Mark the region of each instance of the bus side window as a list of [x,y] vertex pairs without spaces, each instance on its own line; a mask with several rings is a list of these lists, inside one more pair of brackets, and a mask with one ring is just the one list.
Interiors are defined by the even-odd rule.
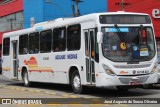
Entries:
[[19,53],[20,55],[25,54],[29,53],[28,52],[28,34],[24,34],[26,35],[21,35],[19,38]]
[[3,41],[3,54],[4,56],[8,56],[10,51],[10,38],[4,38]]
[[31,33],[29,36],[29,52],[30,54],[34,54],[39,52],[39,32],[35,32],[37,33]]
[[64,51],[66,50],[66,27],[61,27],[63,28],[57,28],[53,30],[53,52]]
[[52,30],[45,30],[47,31],[42,31],[40,34],[40,52],[42,53],[46,53],[51,52],[52,38]]
[[76,24],[78,25],[74,25],[68,26],[67,31],[67,47],[68,51],[79,50],[81,46],[81,28],[80,24]]

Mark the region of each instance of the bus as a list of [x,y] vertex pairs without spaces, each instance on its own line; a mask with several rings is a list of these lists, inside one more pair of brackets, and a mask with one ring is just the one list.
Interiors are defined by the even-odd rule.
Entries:
[[156,47],[155,36],[151,19],[148,14],[127,12],[119,11],[120,12],[115,12],[95,13],[78,17],[72,18],[60,18],[35,24],[32,28],[25,29],[3,34],[2,59],[2,74],[10,79],[23,80],[25,86],[29,86],[33,82],[55,83],[62,84],[67,84],[71,85],[74,93],[81,93],[85,91],[85,87],[105,87],[112,86],[117,87],[118,90],[127,90],[131,87],[135,87],[140,86],[147,84],[152,84],[157,82],[157,54]]

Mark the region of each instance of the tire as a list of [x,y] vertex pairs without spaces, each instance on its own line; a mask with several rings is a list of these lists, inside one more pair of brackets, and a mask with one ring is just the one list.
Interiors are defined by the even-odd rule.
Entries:
[[143,87],[141,88],[148,89],[153,87],[153,84],[145,84],[141,86]]
[[84,92],[84,88],[81,84],[81,80],[78,72],[77,70],[73,72],[71,80],[71,83],[73,91],[75,94],[82,94],[80,93]]
[[30,82],[28,77],[28,73],[26,69],[23,74],[23,78],[22,76],[23,80],[24,86],[29,87],[30,86]]
[[116,89],[117,87],[118,91],[124,92],[128,91],[128,88],[124,86],[117,86]]

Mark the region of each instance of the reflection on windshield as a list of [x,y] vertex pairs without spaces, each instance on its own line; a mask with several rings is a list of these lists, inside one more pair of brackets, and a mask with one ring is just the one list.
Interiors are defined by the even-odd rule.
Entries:
[[[102,50],[103,48],[103,55],[107,58],[114,61],[143,61],[150,60],[155,54],[154,40],[153,36],[153,32],[151,28],[149,27],[145,27],[142,29],[139,27],[120,28],[119,27],[120,32],[115,28],[104,28],[103,26],[102,31],[104,35],[103,38]],[[120,35],[118,34],[121,33]]]

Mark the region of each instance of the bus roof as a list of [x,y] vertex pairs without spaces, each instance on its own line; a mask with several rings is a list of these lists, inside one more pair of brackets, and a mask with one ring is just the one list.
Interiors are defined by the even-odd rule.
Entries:
[[98,13],[94,13],[82,16],[70,18],[58,18],[54,20],[51,20],[35,24],[33,27],[29,28],[16,31],[5,33],[3,34],[3,38],[7,37],[20,35],[27,34],[29,33],[27,32],[31,32],[31,33],[36,31],[37,29],[37,32],[42,30],[46,30],[51,28],[62,27],[64,25],[69,25],[81,23],[88,21],[97,21],[99,20],[99,16],[102,15],[124,15],[122,14],[126,15],[124,14],[133,15],[149,15],[145,13],[139,13],[129,12],[119,11],[117,12],[110,12]]

